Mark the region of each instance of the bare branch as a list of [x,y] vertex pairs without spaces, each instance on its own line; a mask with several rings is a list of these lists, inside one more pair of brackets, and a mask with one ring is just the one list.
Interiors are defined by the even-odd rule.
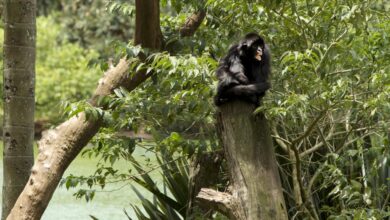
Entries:
[[293,146],[299,142],[308,136],[309,136],[312,131],[317,124],[320,120],[321,119],[324,117],[327,111],[328,110],[323,110],[317,117],[310,125],[302,135],[295,139],[291,142]]
[[[296,173],[295,171],[296,176],[294,177],[298,183],[300,192],[302,199],[303,204],[307,209],[312,218],[318,220],[319,218],[311,199],[310,200],[306,192],[302,181],[301,166],[301,162],[298,148],[296,146],[297,141],[290,145],[290,147],[293,152],[295,161],[295,165]],[[314,124],[314,125],[318,122],[321,117],[317,117],[316,121],[314,121],[305,134],[307,134],[308,135],[313,128],[315,126],[311,126]]]
[[281,137],[280,136],[275,126],[272,126],[272,130],[273,134],[272,136],[276,139],[275,140],[282,149],[286,152],[290,151],[288,149],[287,143],[289,146],[291,143],[287,140]]
[[[321,130],[321,142],[316,144],[312,147],[301,153],[300,152],[300,157],[303,157],[308,155],[316,151],[321,148],[324,144],[328,142],[331,138],[337,134],[338,133],[334,133],[334,126],[332,126],[332,127],[328,133],[329,134],[325,137],[324,138]],[[318,129],[320,128],[317,125]]]

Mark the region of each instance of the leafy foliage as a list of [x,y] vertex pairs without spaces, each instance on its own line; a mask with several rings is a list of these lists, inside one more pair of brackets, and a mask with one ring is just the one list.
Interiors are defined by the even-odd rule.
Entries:
[[61,120],[61,102],[72,102],[84,99],[90,96],[100,76],[99,72],[93,68],[89,70],[87,66],[90,59],[97,57],[97,53],[91,50],[84,50],[77,45],[65,42],[60,40],[61,28],[53,21],[53,17],[40,17],[37,22],[38,26],[37,47],[36,86],[36,98],[37,118],[44,118],[53,121]]
[[[103,140],[116,139],[115,133],[124,130],[142,131],[151,134],[155,143],[149,150],[165,149],[172,155],[189,156],[198,151],[213,150],[218,147],[214,126],[214,109],[211,100],[215,84],[214,71],[217,65],[217,59],[225,54],[228,47],[246,33],[256,31],[265,36],[273,53],[273,89],[264,97],[262,106],[256,112],[264,112],[272,124],[272,132],[277,149],[281,174],[290,216],[299,219],[382,219],[389,216],[389,166],[390,66],[390,48],[388,36],[390,26],[388,21],[389,3],[385,1],[263,1],[209,0],[200,5],[192,1],[162,1],[163,6],[162,23],[164,40],[174,52],[146,51],[130,44],[118,49],[132,59],[131,74],[141,69],[153,74],[153,78],[131,93],[121,89],[116,90],[115,94],[104,99],[111,108],[103,113],[107,126],[94,141],[102,145],[85,151],[104,158],[111,154],[115,158],[129,160],[129,155],[112,154],[114,144]],[[154,181],[145,175],[140,179],[133,179],[155,194],[158,202],[154,204],[138,194],[147,213],[142,212],[140,208],[134,207],[140,219],[176,217],[180,211],[172,200],[183,205],[185,199],[172,191],[173,197],[169,198],[156,189]],[[193,38],[185,39],[180,37],[176,31],[189,12],[204,7],[207,11],[207,18]],[[184,181],[169,178],[164,180],[167,185],[179,184],[173,190],[183,189]],[[105,176],[125,180],[132,174],[112,172]],[[143,63],[135,57],[141,52],[146,54],[147,60]],[[300,157],[295,157],[292,151],[298,152]],[[122,7],[116,4],[111,11]],[[152,212],[157,203],[159,210]],[[143,146],[139,141],[133,146]],[[303,183],[304,189],[300,188],[299,182]]]
[[156,197],[157,201],[153,203],[145,198],[134,187],[133,189],[142,202],[142,206],[148,215],[147,217],[137,206],[133,206],[138,219],[155,219],[178,220],[186,217],[186,208],[188,201],[188,170],[188,165],[185,159],[181,158],[175,159],[170,155],[166,153],[162,153],[158,161],[162,169],[164,181],[164,191],[166,186],[173,197],[173,199],[167,196],[167,192],[161,192],[157,185],[145,170],[144,171],[134,159],[133,161],[138,172],[141,176],[141,178],[133,177],[133,180],[152,193]]
[[134,1],[116,0],[105,1],[103,0],[81,0],[73,1],[65,0],[63,7],[62,12],[58,18],[60,22],[63,26],[64,34],[63,38],[71,42],[76,42],[85,47],[94,46],[92,47],[100,52],[101,57],[107,60],[109,55],[111,56],[114,51],[111,50],[113,41],[126,41],[130,40],[134,33],[134,23],[133,19],[134,11]]

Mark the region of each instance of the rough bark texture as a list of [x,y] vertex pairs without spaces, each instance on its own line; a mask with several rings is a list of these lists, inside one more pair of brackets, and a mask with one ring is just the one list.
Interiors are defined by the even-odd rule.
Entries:
[[[97,132],[101,125],[101,120],[85,120],[85,115],[81,113],[58,126],[58,127],[44,134],[39,144],[39,154],[34,166],[29,180],[7,219],[10,220],[36,220],[40,219],[50,200],[65,170],[77,155],[88,142]],[[159,20],[159,0],[137,1],[136,10],[136,22],[137,26],[136,30],[135,42],[149,48],[158,50],[161,46],[161,34]],[[130,91],[134,89],[148,77],[144,72],[139,72],[132,76],[129,75],[129,63],[124,59],[119,62],[117,66],[109,70],[100,81],[91,101],[92,104],[96,104],[98,97],[110,94],[115,89],[121,86],[125,87]]]
[[210,208],[219,212],[223,214],[231,219],[244,219],[245,216],[241,216],[242,212],[240,212],[241,208],[239,204],[235,198],[230,194],[229,193],[219,192],[211,189],[203,188],[202,188],[197,196],[197,201],[198,199],[199,204],[205,208]]
[[253,116],[254,106],[243,102],[235,101],[237,102],[228,103],[220,107],[218,114],[218,127],[225,153],[225,157],[228,163],[232,185],[232,197],[236,200],[230,203],[234,204],[237,203],[239,207],[235,215],[235,219],[256,220],[263,220],[276,219],[281,220],[288,219],[285,205],[271,137],[267,121],[263,115]]
[[[199,153],[191,162],[189,173],[189,199],[187,211],[186,215],[186,219],[194,219],[193,214],[197,208],[196,197],[202,188],[211,187],[216,186],[218,178],[210,178],[210,176],[217,177],[218,175],[223,158],[223,151],[216,151],[218,152]],[[203,217],[208,217],[213,212],[210,212],[211,208],[202,206],[199,211],[201,212]]]
[[135,44],[141,44],[143,48],[160,49],[162,44],[162,35],[160,27],[160,19],[159,0],[136,0],[136,10],[141,13],[136,13],[136,25],[135,40]]
[[[39,149],[39,153],[32,170],[30,178],[7,219],[15,220],[40,219],[50,200],[65,170],[81,150],[96,133],[99,129],[101,125],[101,120],[90,120],[86,121],[84,113],[75,116],[53,129],[43,134],[43,138],[38,143]],[[109,71],[101,81],[100,81],[94,97],[98,97],[96,94],[107,94],[120,83],[120,79],[127,78],[130,80],[128,72],[128,64],[125,60],[121,60],[117,66]]]
[[5,219],[13,206],[28,179],[33,162],[34,118],[35,100],[34,102],[35,68],[35,41],[36,37],[35,16],[36,5],[35,0],[6,0],[4,6],[4,82],[4,94],[3,98],[4,110],[4,115],[3,138],[4,143],[3,174],[3,188],[2,219]]
[[206,15],[206,11],[203,9],[193,14],[189,17],[187,19],[185,24],[180,30],[180,35],[181,37],[192,36],[201,24],[203,21]]

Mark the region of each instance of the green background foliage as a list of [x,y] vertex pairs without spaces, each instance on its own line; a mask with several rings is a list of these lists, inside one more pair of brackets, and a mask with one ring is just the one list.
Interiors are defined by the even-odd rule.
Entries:
[[[36,46],[37,50],[36,73],[36,116],[37,120],[49,121],[53,123],[59,122],[63,120],[63,113],[61,103],[73,102],[88,98],[92,93],[97,84],[98,79],[101,77],[101,72],[94,68],[88,68],[88,63],[93,59],[98,58],[98,53],[92,49],[82,49],[79,45],[65,41],[62,37],[62,30],[60,25],[54,21],[56,17],[51,16],[47,17],[39,17],[37,21],[37,41]],[[3,42],[3,31],[1,28],[0,41]]]
[[73,102],[88,98],[92,93],[97,84],[98,79],[103,75],[95,68],[88,68],[88,64],[90,60],[95,58],[99,55],[93,50],[89,49],[83,49],[77,44],[67,42],[61,39],[61,28],[58,24],[54,22],[54,17],[40,17],[38,21],[37,44],[36,88],[36,103],[37,113],[35,117],[52,120],[61,120],[61,103],[68,102]]

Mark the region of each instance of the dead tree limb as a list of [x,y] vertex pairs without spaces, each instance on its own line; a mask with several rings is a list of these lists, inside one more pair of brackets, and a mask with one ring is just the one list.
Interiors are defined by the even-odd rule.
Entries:
[[197,199],[200,206],[206,208],[210,209],[210,208],[223,214],[231,219],[244,219],[244,216],[241,216],[242,210],[240,213],[240,207],[236,200],[231,194],[217,191],[212,189],[202,188],[197,196]]

